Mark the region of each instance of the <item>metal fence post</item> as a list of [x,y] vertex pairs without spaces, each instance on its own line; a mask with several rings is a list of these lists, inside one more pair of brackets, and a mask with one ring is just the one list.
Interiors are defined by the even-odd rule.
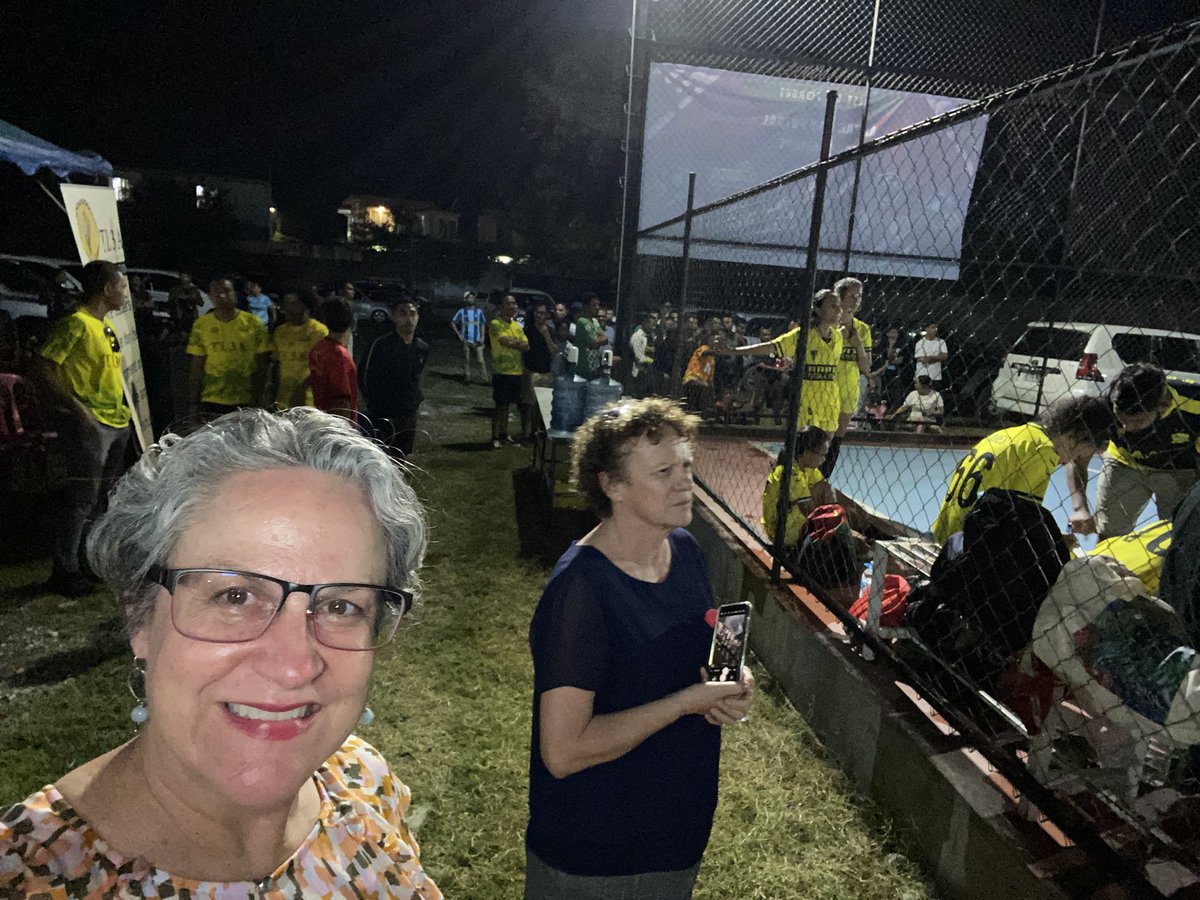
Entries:
[[695,193],[696,172],[689,173],[687,203],[684,221],[684,231],[682,241],[682,265],[679,304],[679,325],[676,331],[677,340],[674,357],[669,395],[676,398],[680,397],[686,346],[683,336],[683,330],[686,325],[686,313],[689,285],[690,255]]
[[[785,543],[786,517],[790,507],[790,482],[795,459],[796,433],[804,380],[804,363],[807,352],[807,338],[810,326],[812,303],[816,288],[822,223],[827,177],[827,167],[820,167],[816,172],[802,297],[796,346],[785,429],[783,452],[779,461],[782,469],[773,546],[772,581],[778,585],[781,577],[782,558],[786,550]],[[837,91],[827,91],[825,115],[820,155],[821,162],[827,160],[830,155],[837,98]],[[690,222],[686,233],[690,235]]]

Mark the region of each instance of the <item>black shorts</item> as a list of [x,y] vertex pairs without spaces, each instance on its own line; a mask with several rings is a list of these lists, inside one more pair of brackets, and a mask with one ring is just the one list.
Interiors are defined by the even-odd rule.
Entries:
[[520,403],[522,394],[522,375],[493,374],[492,378],[493,396],[494,403],[498,406]]

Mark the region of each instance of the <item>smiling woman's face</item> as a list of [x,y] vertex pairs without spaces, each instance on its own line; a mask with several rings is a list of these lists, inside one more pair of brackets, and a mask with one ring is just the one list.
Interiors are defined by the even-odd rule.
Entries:
[[[147,660],[146,684],[150,719],[141,736],[147,757],[161,764],[159,774],[181,790],[229,805],[263,809],[290,804],[308,778],[341,745],[356,723],[365,704],[373,653],[330,649],[316,642],[307,624],[307,595],[292,594],[261,637],[244,643],[209,643],[186,638],[173,628],[169,594],[161,588],[152,618],[131,640],[135,654]],[[360,487],[336,475],[297,467],[236,474],[228,478],[184,531],[168,562],[168,568],[221,568],[248,571],[299,583],[349,582],[383,584],[386,574],[383,534]]]

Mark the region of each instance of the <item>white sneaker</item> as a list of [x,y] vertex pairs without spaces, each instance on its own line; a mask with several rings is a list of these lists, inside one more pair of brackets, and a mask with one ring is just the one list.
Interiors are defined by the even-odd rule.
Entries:
[[501,441],[497,439],[493,439],[491,445],[493,449],[498,449],[502,446]]

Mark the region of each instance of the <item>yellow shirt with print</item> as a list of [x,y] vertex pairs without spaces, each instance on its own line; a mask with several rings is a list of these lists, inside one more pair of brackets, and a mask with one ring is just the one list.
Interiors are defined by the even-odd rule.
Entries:
[[1150,596],[1157,596],[1164,561],[1171,544],[1172,522],[1165,520],[1158,520],[1130,533],[1099,542],[1089,555],[1104,555],[1116,560],[1140,580]]
[[[796,507],[797,503],[812,499],[812,487],[825,479],[817,468],[803,469],[794,465],[789,491],[789,500],[790,506],[785,523],[785,544],[789,546],[796,544],[806,520],[806,515]],[[767,479],[762,498],[762,517],[760,521],[764,528],[764,533],[768,540],[774,541],[777,518],[777,510],[784,467],[780,465],[775,467]]]
[[1200,385],[1189,379],[1175,379],[1168,387],[1169,403],[1160,411],[1152,428],[1129,435],[1118,431],[1108,445],[1106,455],[1123,465],[1137,469],[1190,469],[1196,466],[1200,455]]
[[507,322],[497,318],[489,321],[488,330],[494,373],[504,375],[522,375],[524,371],[522,351],[501,345],[500,338],[505,337],[526,340],[525,332],[515,319]]
[[[853,413],[857,407],[860,395],[860,371],[858,363],[858,352],[857,347],[845,343],[843,338],[844,345],[839,361],[838,369],[839,387],[842,413]],[[853,326],[869,358],[873,343],[870,325],[854,317]]]
[[[282,408],[293,406],[292,396],[295,390],[309,375],[309,352],[313,346],[328,334],[328,328],[317,320],[310,318],[302,324],[283,323],[277,326],[271,337],[272,356],[279,364],[278,387],[276,401]],[[306,389],[302,405],[313,406],[313,399],[311,389]]]
[[944,542],[953,534],[961,530],[966,515],[986,489],[997,488],[1018,491],[1034,498],[1040,503],[1043,499],[1051,476],[1061,463],[1051,440],[1039,425],[1027,424],[997,431],[978,442],[959,464],[951,477],[948,489],[932,528],[934,540]]
[[[841,407],[841,392],[836,372],[843,349],[843,339],[839,329],[833,327],[829,341],[824,339],[816,328],[810,327],[807,335],[806,358],[802,369],[804,381],[802,389],[800,414],[797,421],[797,429],[812,425],[831,433],[837,429]],[[794,358],[800,329],[794,329],[772,340],[776,356],[789,359]]]
[[247,405],[254,402],[252,380],[258,356],[269,350],[268,334],[265,326],[256,316],[240,309],[229,322],[221,321],[212,311],[196,319],[192,327],[187,346],[187,354],[205,358],[205,367],[201,398],[202,402],[226,405]]
[[111,326],[84,307],[80,307],[57,322],[39,351],[40,355],[58,365],[70,390],[98,421],[115,428],[123,428],[130,422],[131,412],[125,401],[120,367],[121,359],[119,348],[115,348],[116,338]]

